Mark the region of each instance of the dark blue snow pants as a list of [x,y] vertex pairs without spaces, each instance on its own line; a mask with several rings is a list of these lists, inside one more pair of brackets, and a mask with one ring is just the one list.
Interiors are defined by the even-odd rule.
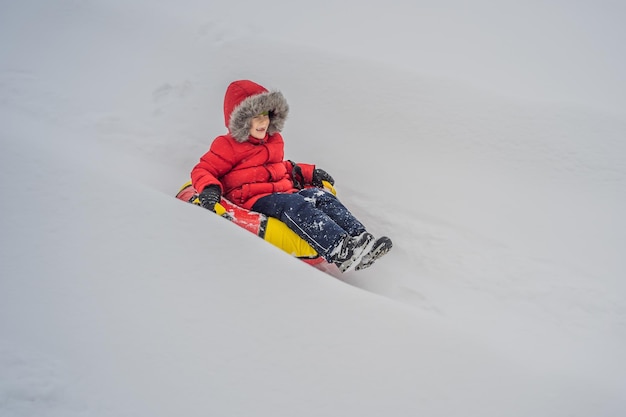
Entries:
[[338,244],[342,236],[346,235],[355,236],[367,230],[332,193],[318,188],[308,188],[295,193],[275,193],[261,198],[253,205],[252,210],[280,220],[307,242],[323,257],[328,260],[331,252]]

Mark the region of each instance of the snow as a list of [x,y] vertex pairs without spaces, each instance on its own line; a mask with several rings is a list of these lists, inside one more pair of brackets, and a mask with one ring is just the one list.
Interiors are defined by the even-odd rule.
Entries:
[[[238,2],[111,0],[37,2],[32,0],[0,3],[0,416],[417,416],[614,416],[626,414],[626,308],[625,295],[626,203],[626,89],[625,6],[609,1],[558,2],[426,1],[357,2]],[[172,198],[212,139],[223,132],[222,98],[229,81],[246,78],[283,91],[292,109],[284,133],[288,159],[318,164],[335,178],[339,196],[375,234],[392,237],[395,249],[370,269],[333,278],[310,267],[218,217]]]

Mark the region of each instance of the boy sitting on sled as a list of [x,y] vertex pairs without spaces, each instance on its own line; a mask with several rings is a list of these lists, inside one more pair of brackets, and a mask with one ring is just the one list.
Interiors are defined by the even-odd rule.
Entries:
[[337,265],[341,272],[366,268],[391,249],[391,240],[386,237],[375,239],[366,229],[333,194],[321,188],[324,180],[334,186],[334,180],[328,173],[310,164],[297,164],[284,159],[284,142],[280,133],[286,120],[289,108],[284,96],[278,91],[269,91],[260,85],[248,80],[240,80],[230,84],[226,92],[224,102],[224,115],[228,133],[217,137],[191,172],[192,184],[199,193],[200,204],[213,212],[222,195],[235,204],[280,220],[315,249],[326,260]]

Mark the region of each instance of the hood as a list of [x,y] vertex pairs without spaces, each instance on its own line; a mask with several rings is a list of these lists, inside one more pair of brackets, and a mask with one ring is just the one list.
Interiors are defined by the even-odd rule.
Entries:
[[270,124],[267,132],[271,135],[282,130],[289,111],[289,107],[286,100],[281,92],[277,91],[268,91],[265,87],[248,80],[233,81],[228,87],[224,99],[224,110],[225,124],[232,136],[239,142],[244,142],[248,140],[251,123],[252,118],[265,111],[270,112]]

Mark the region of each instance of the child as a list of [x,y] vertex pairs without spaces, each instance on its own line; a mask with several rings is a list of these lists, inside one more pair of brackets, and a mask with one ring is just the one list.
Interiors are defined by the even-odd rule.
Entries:
[[228,134],[216,137],[209,150],[191,172],[192,184],[199,193],[199,199],[202,207],[213,211],[223,195],[235,204],[280,220],[307,242],[326,260],[337,265],[342,272],[366,268],[391,249],[392,244],[389,238],[383,237],[376,240],[366,229],[333,194],[321,188],[324,180],[334,185],[334,180],[328,173],[310,164],[298,164],[284,159],[284,144],[281,132],[290,109],[282,93],[268,90],[260,85],[248,80],[239,80],[230,84],[226,92],[224,102],[224,115]]

